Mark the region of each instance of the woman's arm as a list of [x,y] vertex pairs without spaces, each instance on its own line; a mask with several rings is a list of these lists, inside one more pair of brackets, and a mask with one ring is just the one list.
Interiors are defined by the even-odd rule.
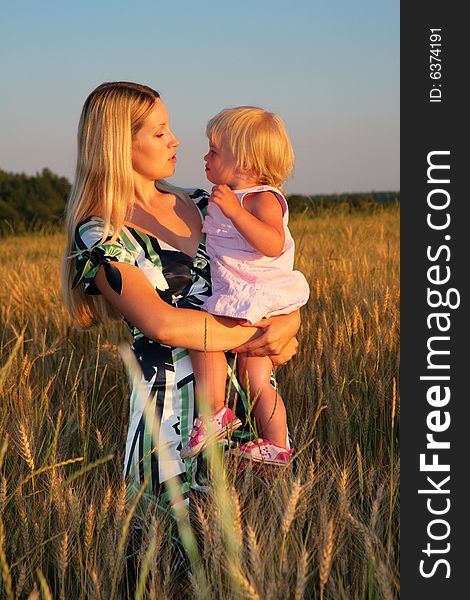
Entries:
[[106,278],[103,267],[99,269],[95,277],[95,284],[108,302],[131,323],[135,326],[147,337],[168,345],[196,350],[218,351],[229,349],[261,336],[257,327],[248,327],[237,325],[233,319],[211,315],[202,311],[174,307],[163,301],[142,272],[133,265],[114,261],[113,266],[119,269],[122,277],[122,289],[121,294],[116,293],[110,286]]
[[113,266],[119,269],[123,282],[121,294],[116,293],[110,286],[101,266],[95,277],[95,284],[108,302],[147,337],[168,345],[197,350],[215,351],[233,349],[237,352],[247,352],[255,356],[269,356],[275,365],[285,364],[296,353],[298,344],[295,337],[300,325],[299,311],[262,320],[254,326],[240,326],[233,319],[215,316],[201,311],[173,307],[162,300],[143,273],[135,266],[114,261]]

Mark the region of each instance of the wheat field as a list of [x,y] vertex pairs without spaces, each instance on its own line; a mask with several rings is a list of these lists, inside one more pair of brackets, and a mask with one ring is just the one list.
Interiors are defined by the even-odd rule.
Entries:
[[[305,273],[312,291],[308,305],[303,308],[298,355],[277,373],[298,457],[290,468],[255,469],[233,460],[221,466],[224,457],[215,457],[213,490],[193,493],[189,520],[181,519],[179,534],[173,519],[148,506],[140,543],[135,542],[133,519],[139,508],[127,499],[122,469],[129,406],[127,376],[117,348],[126,337],[124,326],[113,324],[85,334],[74,329],[61,302],[59,270],[64,234],[39,232],[0,239],[0,598],[109,599],[310,599],[371,600],[399,598],[399,465],[398,442],[399,396],[399,211],[395,204],[371,214],[335,212],[292,218],[291,227],[297,246],[297,267]],[[133,559],[127,558],[133,541]]]

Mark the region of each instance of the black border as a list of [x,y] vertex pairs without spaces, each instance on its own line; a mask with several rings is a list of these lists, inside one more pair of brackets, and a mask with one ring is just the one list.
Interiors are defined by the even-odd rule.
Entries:
[[[401,281],[402,291],[401,324],[401,599],[453,599],[470,597],[467,541],[469,537],[470,487],[469,459],[470,427],[469,409],[470,399],[466,383],[466,373],[470,373],[466,340],[470,333],[466,310],[468,294],[467,241],[470,235],[466,218],[467,206],[470,202],[466,174],[470,169],[466,164],[470,142],[465,91],[468,68],[467,64],[469,31],[459,2],[430,1],[401,3]],[[434,334],[427,328],[426,319],[432,310],[427,303],[427,270],[433,263],[426,257],[427,245],[437,248],[442,244],[448,244],[451,252],[449,261],[445,261],[446,251],[438,261],[443,270],[447,264],[451,270],[450,282],[440,288],[456,288],[460,294],[460,306],[454,310],[441,308],[450,312],[451,326],[448,333],[450,354],[441,362],[450,364],[450,382],[451,398],[449,404],[441,409],[450,412],[451,423],[448,430],[436,435],[436,439],[451,441],[450,449],[439,451],[440,462],[450,462],[450,473],[434,473],[436,483],[450,474],[450,494],[429,496],[418,493],[418,489],[429,488],[425,478],[434,474],[420,472],[419,455],[426,451],[427,415],[433,408],[427,403],[426,394],[430,381],[420,381],[420,375],[427,375],[427,339]],[[450,184],[441,186],[450,192],[451,201],[448,210],[452,220],[446,232],[430,230],[426,222],[428,212],[427,195],[434,185],[427,182],[428,152],[448,149],[451,155],[441,161],[450,163]],[[450,525],[450,537],[440,542],[428,540],[427,525],[434,517],[426,510],[427,497],[442,499],[448,497],[451,503],[449,512],[442,516]],[[439,81],[430,79],[430,28],[442,28],[442,77]],[[423,578],[419,572],[420,561],[426,559],[425,570],[432,571],[433,561],[441,558],[449,560],[451,578],[446,578],[447,566],[440,564],[431,578]],[[450,542],[450,552],[429,558],[422,552],[428,541],[437,549]],[[430,103],[429,94],[433,84],[441,84],[442,102]],[[443,239],[445,234],[452,236],[449,241]]]

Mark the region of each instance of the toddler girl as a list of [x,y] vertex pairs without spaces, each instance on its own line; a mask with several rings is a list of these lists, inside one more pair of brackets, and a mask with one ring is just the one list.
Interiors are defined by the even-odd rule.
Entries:
[[[292,312],[307,302],[309,291],[305,277],[298,271],[293,271],[294,243],[287,226],[288,218],[287,202],[279,186],[290,176],[293,167],[294,155],[284,124],[279,116],[256,107],[240,107],[222,111],[209,121],[206,132],[209,140],[209,152],[205,155],[207,177],[214,185],[203,230],[206,234],[206,249],[211,259],[212,295],[201,308],[212,314],[241,319],[250,324],[256,324],[265,317]],[[254,401],[253,414],[261,439],[242,445],[239,451],[243,457],[272,464],[286,464],[295,450],[286,448],[287,427],[285,406],[277,390],[270,383],[272,364],[269,358],[237,354],[238,372],[242,385]],[[196,419],[188,444],[181,451],[182,459],[191,458],[206,448],[209,441],[222,438],[243,424],[225,404],[227,366],[224,352],[190,352],[196,381],[197,402],[206,406],[205,414]]]

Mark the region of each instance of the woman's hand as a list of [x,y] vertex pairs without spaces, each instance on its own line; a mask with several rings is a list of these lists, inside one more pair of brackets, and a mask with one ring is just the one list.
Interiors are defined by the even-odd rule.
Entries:
[[284,365],[297,353],[298,345],[299,345],[296,337],[293,337],[288,343],[280,354],[276,355],[270,355],[269,357],[274,367],[275,366],[280,366]]
[[253,325],[263,330],[262,335],[257,338],[239,346],[233,349],[233,352],[244,352],[251,356],[270,356],[274,364],[282,364],[288,361],[295,354],[298,344],[295,336],[300,326],[300,315],[298,310],[286,315],[281,315],[264,319]]

